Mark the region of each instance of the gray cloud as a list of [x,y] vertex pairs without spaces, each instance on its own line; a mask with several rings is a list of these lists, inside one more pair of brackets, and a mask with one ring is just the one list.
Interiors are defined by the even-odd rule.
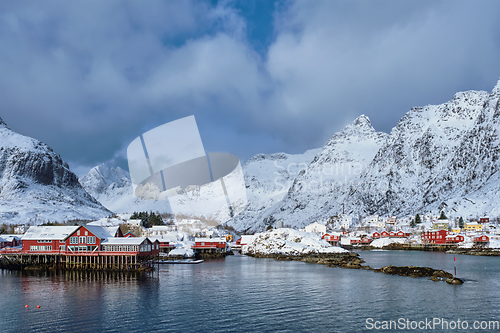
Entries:
[[234,3],[229,1],[213,5],[205,2],[149,1],[147,5],[141,2],[99,1],[71,2],[34,2],[5,2],[0,4],[0,116],[16,131],[38,138],[51,146],[80,173],[88,167],[109,160],[124,162],[126,146],[138,135],[165,122],[195,114],[206,150],[231,152],[245,159],[259,152],[299,152],[320,146],[334,133],[362,113],[368,115],[377,129],[387,131],[413,106],[446,102],[456,91],[474,89],[490,90],[500,75],[500,21],[496,18],[500,5],[497,1],[376,1],[295,1],[276,7],[273,38],[266,53],[257,52],[247,37],[247,23]]

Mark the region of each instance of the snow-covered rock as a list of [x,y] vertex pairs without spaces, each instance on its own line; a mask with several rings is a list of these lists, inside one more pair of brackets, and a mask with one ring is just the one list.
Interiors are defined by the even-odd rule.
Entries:
[[406,241],[406,239],[402,238],[381,238],[371,241],[373,242],[369,245],[375,248],[382,248],[385,246],[391,245],[394,244],[404,244]]
[[83,189],[74,173],[70,171],[69,166],[47,145],[37,140],[17,133],[8,128],[0,117],[0,221],[10,223],[23,223],[31,222],[35,224],[39,224],[49,220],[61,222],[74,219],[87,220],[95,219],[111,215],[112,213],[104,207]]
[[245,254],[266,256],[267,255],[302,255],[316,253],[332,253],[349,252],[339,247],[335,247],[319,237],[315,234],[309,233],[288,228],[281,228],[265,232],[255,234],[247,245],[242,246],[242,253]]

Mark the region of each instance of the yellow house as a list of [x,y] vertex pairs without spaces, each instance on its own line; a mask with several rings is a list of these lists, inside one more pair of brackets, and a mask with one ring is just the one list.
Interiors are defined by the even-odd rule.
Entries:
[[437,221],[433,221],[433,229],[435,230],[439,230],[443,229],[448,230],[449,226],[449,221],[446,219],[440,220],[438,219]]
[[458,234],[461,232],[461,228],[455,228],[457,229],[452,229],[452,231],[453,233]]
[[468,223],[465,225],[465,229],[468,231],[472,231],[483,230],[483,225],[476,222],[471,222],[473,223]]

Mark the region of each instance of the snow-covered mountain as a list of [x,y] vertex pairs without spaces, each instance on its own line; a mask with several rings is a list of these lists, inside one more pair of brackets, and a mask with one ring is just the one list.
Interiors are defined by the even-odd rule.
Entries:
[[294,227],[301,227],[313,221],[327,218],[345,209],[346,213],[361,216],[372,214],[407,215],[431,211],[437,214],[441,209],[453,216],[500,216],[500,174],[499,170],[500,150],[500,108],[500,80],[491,93],[480,91],[458,92],[451,101],[438,105],[431,105],[411,109],[387,135],[375,132],[366,117],[362,116],[341,132],[335,134],[305,171],[299,174],[286,197],[263,216],[253,221],[254,230],[260,230],[279,221]]
[[255,221],[261,217],[266,216],[266,212],[273,209],[273,206],[281,201],[285,196],[292,185],[294,180],[302,170],[306,170],[309,164],[321,149],[311,149],[302,154],[287,154],[283,153],[269,154],[259,154],[251,158],[243,165],[244,177],[247,190],[247,194],[248,204],[245,210],[228,222],[228,225],[242,231],[248,230],[249,231],[254,230]]
[[130,213],[142,211],[150,211],[164,213],[170,213],[170,207],[167,200],[142,200],[133,195],[133,189],[129,173],[119,167],[114,168],[107,164],[101,164],[91,169],[89,172],[78,180],[85,190],[100,202],[103,206],[112,211],[118,213]]
[[[499,113],[500,81],[491,93],[476,91],[457,93],[452,100],[444,104],[412,109],[402,118],[391,132],[389,139],[376,155],[367,172],[362,176],[364,184],[370,184],[365,190],[350,193],[349,205],[367,213],[392,214],[413,214],[424,211],[436,212],[442,209],[455,215],[473,216],[487,214],[498,214],[498,209],[493,208],[499,201],[497,193],[499,187],[497,171],[500,154],[498,134],[499,126]],[[470,205],[469,195],[473,198],[473,202],[486,202],[482,205]]]
[[[244,225],[250,216],[254,217],[283,198],[299,171],[307,166],[320,149],[314,149],[304,153],[293,155],[282,153],[268,155],[260,154],[253,157],[242,167],[247,190],[248,205],[244,212],[236,217]],[[119,167],[115,168],[102,164],[91,169],[88,174],[80,178],[81,185],[108,209],[118,213],[131,213],[135,211],[148,211],[171,212],[169,202],[165,200],[143,200],[134,196],[129,174]],[[211,219],[217,220],[218,216],[206,216],[201,210],[198,215]],[[194,212],[193,208],[186,203],[186,214]],[[218,212],[223,219],[229,212]],[[180,207],[183,202],[176,202],[176,207]],[[179,200],[185,200],[186,196],[179,196]],[[170,199],[175,200],[175,197]]]
[[[252,232],[264,230],[268,225],[277,226],[280,220],[284,226],[301,227],[313,221],[325,219],[342,211],[362,217],[371,214],[412,215],[431,211],[437,213],[442,210],[452,216],[500,216],[500,80],[491,93],[480,91],[458,92],[450,101],[442,104],[413,108],[405,114],[389,134],[378,132],[372,127],[369,118],[363,115],[330,139],[323,148],[296,155],[283,154],[257,155],[247,161],[243,168],[247,190],[248,204],[245,210],[226,224],[240,231]],[[96,172],[81,181],[85,188],[96,196],[107,207],[117,213],[138,210],[156,210],[142,205],[155,205],[149,201],[141,202],[133,196],[130,181],[122,181],[123,169],[117,180],[105,172]]]
[[345,201],[345,197],[353,187],[357,186],[359,178],[387,138],[387,134],[375,131],[368,117],[361,115],[353,123],[334,135],[316,155],[308,166],[298,172],[291,186],[282,200],[259,215],[254,217],[248,216],[244,226],[237,220],[229,221],[228,224],[239,230],[250,227],[249,231],[261,230],[270,225],[275,226],[277,221],[282,221],[285,226],[300,227],[311,221],[321,219],[342,212],[342,205]]
[[7,223],[23,223],[31,222],[37,224],[46,221],[64,221],[76,219],[89,220],[108,216],[112,213],[106,209],[82,188],[75,174],[71,172],[67,164],[47,145],[35,139],[21,135],[13,131],[0,118],[0,221]]

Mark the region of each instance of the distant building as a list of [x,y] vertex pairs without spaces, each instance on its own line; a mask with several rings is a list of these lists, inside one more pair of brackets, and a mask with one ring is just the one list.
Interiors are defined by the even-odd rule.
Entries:
[[480,217],[479,223],[489,223],[490,221],[489,222],[489,217],[482,217],[481,219]]
[[476,222],[470,222],[465,225],[465,230],[470,231],[476,231],[483,230],[483,225]]
[[489,237],[485,235],[481,235],[473,238],[473,241],[475,245],[479,245],[481,246],[487,244],[489,241]]
[[387,225],[391,225],[393,226],[397,224],[397,217],[393,216],[389,216],[391,217],[387,217],[386,222]]
[[339,234],[341,233],[325,233],[321,238],[325,240],[332,245],[335,246],[339,245],[341,235]]
[[340,217],[340,222],[341,228],[345,229],[349,229],[351,227],[353,220],[352,216],[344,214],[343,213]]
[[24,225],[19,225],[21,226],[16,226],[14,229],[14,233],[17,234],[24,234],[29,228],[28,226]]
[[436,230],[444,229],[448,230],[449,226],[449,220],[445,219],[441,220],[438,219],[438,220],[433,221],[433,229]]
[[236,245],[239,246],[247,245],[251,240],[253,236],[254,235],[242,235],[241,238],[240,238],[236,241]]
[[447,235],[446,238],[446,243],[456,243],[463,242],[464,240],[464,236],[460,235]]
[[313,233],[322,234],[326,233],[326,225],[321,224],[317,222],[313,222],[305,227],[304,228],[303,230],[307,232]]
[[446,238],[448,235],[448,230],[433,230],[431,231],[425,231],[422,235],[422,240],[424,243],[439,244],[445,244],[446,242]]

